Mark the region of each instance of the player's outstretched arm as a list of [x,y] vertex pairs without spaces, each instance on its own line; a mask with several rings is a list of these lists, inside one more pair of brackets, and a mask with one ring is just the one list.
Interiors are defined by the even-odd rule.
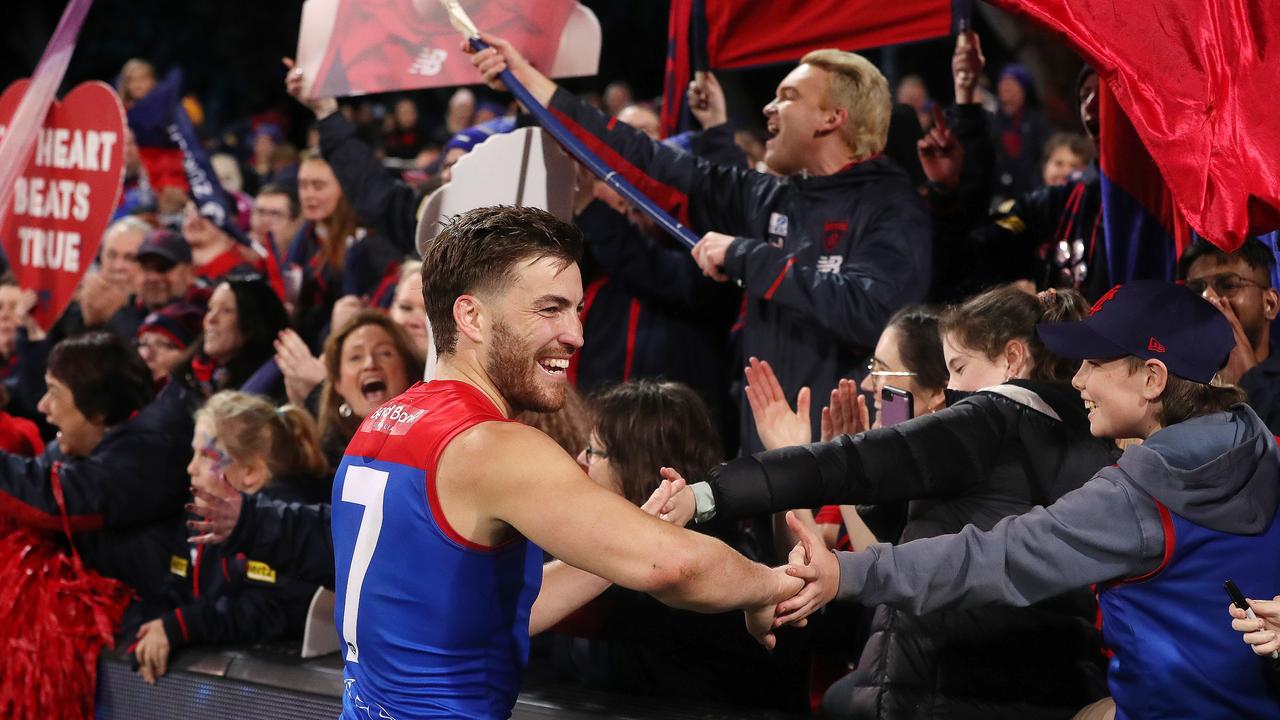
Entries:
[[680,529],[649,515],[591,481],[568,455],[543,434],[522,425],[486,423],[458,437],[441,457],[440,477],[467,468],[468,482],[455,484],[451,490],[468,506],[485,509],[476,522],[493,521],[508,524],[560,560],[628,588],[649,593],[671,606],[707,612],[769,607],[795,595],[804,583],[780,570],[753,563],[715,538]]
[[[529,633],[535,635],[550,628],[604,592],[612,582],[557,560],[544,564],[541,590],[531,610]],[[673,494],[684,488],[684,479],[672,481],[664,479],[656,490],[640,509],[652,516],[657,516]]]

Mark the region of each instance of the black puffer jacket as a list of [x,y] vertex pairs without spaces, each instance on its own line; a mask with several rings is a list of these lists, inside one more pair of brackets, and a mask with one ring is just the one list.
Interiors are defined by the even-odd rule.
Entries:
[[[717,514],[742,515],[827,504],[911,501],[903,541],[958,532],[968,523],[987,530],[1003,518],[1049,503],[1077,488],[1120,455],[1112,442],[1091,437],[1082,401],[1069,385],[1016,381],[979,392],[942,411],[900,425],[830,442],[763,453],[729,462],[712,472]],[[1104,660],[1094,622],[1096,613],[1091,589],[1083,589],[1025,608],[992,607],[915,616],[883,606],[876,609],[869,640],[855,671],[832,687],[823,703],[827,716],[864,719],[971,718],[1069,718],[1083,706],[1106,694]]]

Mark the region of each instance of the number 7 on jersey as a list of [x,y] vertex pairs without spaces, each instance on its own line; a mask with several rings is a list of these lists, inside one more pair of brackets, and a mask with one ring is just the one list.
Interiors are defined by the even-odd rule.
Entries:
[[346,660],[350,662],[358,662],[357,622],[362,584],[378,542],[382,527],[385,491],[389,476],[389,472],[361,466],[349,466],[343,479],[342,501],[362,505],[364,509],[354,547],[345,595],[343,619],[343,634],[347,649]]

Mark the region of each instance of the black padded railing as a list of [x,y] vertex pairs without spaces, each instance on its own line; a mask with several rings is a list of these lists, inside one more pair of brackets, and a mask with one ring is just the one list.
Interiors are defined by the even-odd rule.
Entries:
[[[342,663],[338,653],[304,661],[297,656],[297,644],[276,644],[244,649],[186,648],[174,654],[169,671],[155,686],[148,685],[132,670],[129,656],[119,651],[105,653],[100,661],[97,718],[128,720],[223,720],[227,718],[268,717],[283,720],[337,719],[341,711]],[[528,676],[512,716],[514,720],[580,720],[610,718],[629,720],[793,720],[796,716],[684,700],[666,701],[648,697],[625,696],[542,679],[535,673]]]

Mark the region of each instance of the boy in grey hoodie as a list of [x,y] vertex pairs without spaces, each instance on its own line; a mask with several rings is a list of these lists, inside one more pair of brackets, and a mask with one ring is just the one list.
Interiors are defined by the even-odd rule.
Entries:
[[1230,327],[1215,307],[1184,287],[1160,281],[1136,281],[1115,288],[1100,299],[1086,321],[1039,326],[1040,337],[1056,355],[1085,359],[1073,382],[1089,407],[1091,432],[1097,437],[1144,438],[1091,480],[1049,506],[1003,520],[987,533],[970,526],[959,533],[893,546],[879,544],[857,553],[830,553],[797,522],[808,565],[794,572],[811,583],[798,596],[779,605],[778,625],[799,620],[833,599],[892,605],[917,613],[995,603],[1024,606],[1078,587],[1097,584],[1104,638],[1112,654],[1107,680],[1117,707],[1116,718],[1280,719],[1280,697],[1271,685],[1271,671],[1222,620],[1223,580],[1231,578],[1248,594],[1280,589],[1280,523],[1274,522],[1280,497],[1280,451],[1273,436],[1235,388],[1210,385],[1235,343]]

